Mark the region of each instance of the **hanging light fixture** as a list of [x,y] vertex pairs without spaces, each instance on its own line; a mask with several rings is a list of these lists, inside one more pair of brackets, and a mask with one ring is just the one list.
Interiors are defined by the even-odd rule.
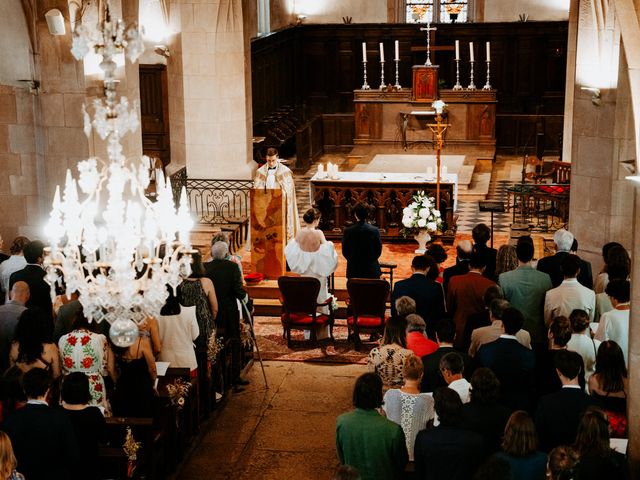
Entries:
[[127,27],[121,19],[112,21],[109,2],[105,1],[96,28],[81,24],[76,27],[71,52],[79,61],[91,50],[103,57],[100,66],[104,73],[104,97],[93,101],[93,116],[83,107],[85,134],[89,137],[93,129],[107,144],[107,162],[95,157],[77,163],[79,175],[77,181],[68,169],[62,196],[58,185],[55,192],[50,218],[44,230],[51,242],[45,253],[46,280],[52,287],[52,297],[58,287],[66,290],[67,295],[77,292],[86,317],[91,321],[111,323],[110,336],[117,346],[127,346],[134,343],[138,335],[138,324],[150,316],[157,317],[168,295],[166,285],[176,288],[191,271],[191,250],[189,232],[193,224],[188,208],[186,189],[182,188],[179,207],[175,208],[170,180],[157,171],[157,193],[155,203],[144,195],[150,181],[148,157],[135,161],[125,159],[121,141],[124,134],[135,132],[139,126],[136,103],[131,110],[125,96],[117,102],[114,55],[123,53],[134,63],[144,50],[142,39],[136,26]]

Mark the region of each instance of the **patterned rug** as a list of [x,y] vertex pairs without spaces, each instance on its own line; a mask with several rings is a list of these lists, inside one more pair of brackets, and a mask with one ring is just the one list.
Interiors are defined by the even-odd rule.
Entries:
[[368,336],[362,335],[363,343],[359,350],[355,350],[353,343],[347,342],[347,329],[343,321],[338,320],[333,330],[335,340],[334,344],[329,339],[317,342],[314,346],[310,340],[305,340],[303,330],[292,330],[292,348],[288,348],[286,339],[283,335],[282,326],[279,317],[255,317],[254,322],[254,329],[261,355],[263,360],[272,360],[306,362],[322,362],[335,363],[366,364],[369,350],[378,344],[368,343]]

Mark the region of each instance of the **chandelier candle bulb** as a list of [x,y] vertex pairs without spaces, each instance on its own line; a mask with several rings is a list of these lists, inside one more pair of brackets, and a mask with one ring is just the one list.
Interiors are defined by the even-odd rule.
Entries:
[[367,62],[367,57],[366,42],[363,42],[362,45],[362,52],[363,62]]
[[469,43],[470,55],[470,61],[473,62],[475,61],[474,56],[474,51],[473,42],[471,42]]
[[384,45],[381,41],[379,45],[380,49],[380,61],[382,62],[386,61],[384,59]]
[[490,43],[488,40],[486,43],[486,61],[490,61]]
[[395,40],[395,60],[398,61],[399,61],[399,41],[397,40]]
[[459,40],[455,40],[455,60],[459,60],[460,59],[459,44]]

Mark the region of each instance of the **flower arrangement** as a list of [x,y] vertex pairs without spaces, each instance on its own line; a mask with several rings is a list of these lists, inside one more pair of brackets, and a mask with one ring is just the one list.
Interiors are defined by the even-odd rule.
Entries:
[[215,364],[219,354],[223,349],[224,345],[222,337],[217,337],[214,332],[209,338],[208,345],[208,357],[212,364]]
[[240,337],[242,346],[247,350],[253,348],[253,339],[251,333],[251,328],[248,323],[244,322],[239,323],[241,328]]
[[136,467],[137,456],[137,452],[142,446],[141,442],[137,442],[134,438],[130,427],[127,428],[126,438],[122,448],[128,460],[127,471],[127,477],[132,479],[134,471]]
[[191,387],[190,383],[186,382],[179,378],[173,383],[167,385],[167,392],[169,396],[171,404],[177,407],[178,410],[180,410],[184,407],[185,403],[185,398],[188,394]]
[[426,195],[424,191],[418,191],[413,197],[413,201],[403,211],[402,223],[404,227],[402,232],[405,236],[409,234],[414,234],[420,230],[426,230],[431,233],[435,232],[441,227],[442,223],[441,215],[440,211],[435,208],[435,199]]

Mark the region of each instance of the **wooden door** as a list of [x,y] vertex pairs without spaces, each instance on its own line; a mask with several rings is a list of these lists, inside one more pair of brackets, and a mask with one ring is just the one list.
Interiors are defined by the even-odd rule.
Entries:
[[155,158],[159,158],[165,168],[170,162],[169,122],[166,65],[140,65],[139,71],[140,81],[141,115],[143,154]]

